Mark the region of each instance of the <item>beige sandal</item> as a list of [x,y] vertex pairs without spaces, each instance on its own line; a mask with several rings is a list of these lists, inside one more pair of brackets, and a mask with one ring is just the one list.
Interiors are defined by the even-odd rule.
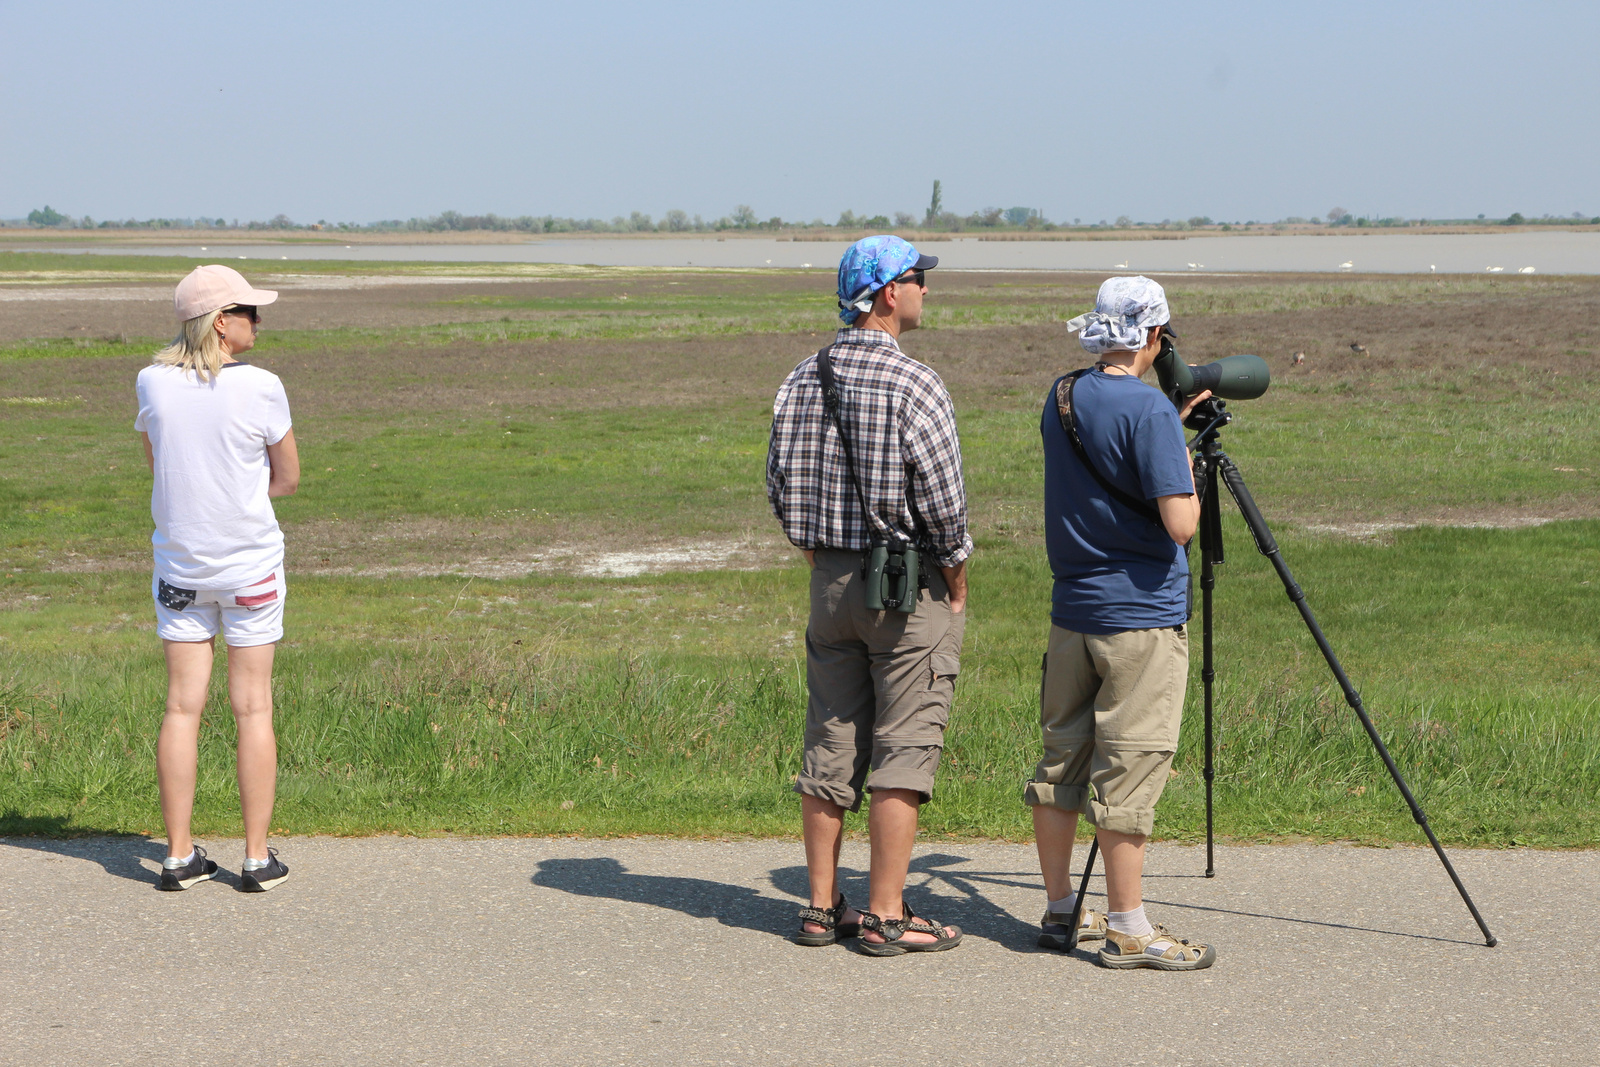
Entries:
[[1082,908],[1076,939],[1068,937],[1071,914],[1046,911],[1041,921],[1041,933],[1037,941],[1038,947],[1060,951],[1070,951],[1077,943],[1105,939],[1108,924],[1106,916],[1089,908]]
[[1099,952],[1100,963],[1109,968],[1133,968],[1146,967],[1163,970],[1182,971],[1203,969],[1211,966],[1215,959],[1215,951],[1212,946],[1177,937],[1161,925],[1155,925],[1150,934],[1140,937],[1108,929],[1105,935],[1106,942]]

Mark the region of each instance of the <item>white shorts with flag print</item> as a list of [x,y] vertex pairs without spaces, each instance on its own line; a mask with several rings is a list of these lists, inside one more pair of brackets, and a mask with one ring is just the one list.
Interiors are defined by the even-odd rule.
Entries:
[[190,590],[168,583],[158,575],[153,575],[152,590],[158,620],[157,635],[164,640],[183,642],[204,642],[221,633],[228,647],[247,647],[276,643],[283,638],[283,613],[287,587],[282,566],[265,578],[244,588],[233,590]]

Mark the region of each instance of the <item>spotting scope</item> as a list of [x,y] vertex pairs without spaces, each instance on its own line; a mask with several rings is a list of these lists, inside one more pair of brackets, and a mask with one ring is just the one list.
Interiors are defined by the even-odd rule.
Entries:
[[1246,354],[1229,356],[1211,363],[1195,366],[1188,365],[1177,354],[1169,339],[1163,337],[1161,350],[1154,363],[1161,390],[1181,408],[1186,399],[1208,389],[1215,397],[1227,400],[1245,400],[1258,398],[1266,392],[1270,383],[1270,373],[1267,363],[1258,356]]

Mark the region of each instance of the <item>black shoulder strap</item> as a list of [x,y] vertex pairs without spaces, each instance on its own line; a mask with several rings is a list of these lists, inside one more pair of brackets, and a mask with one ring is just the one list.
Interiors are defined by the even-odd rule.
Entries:
[[1059,418],[1063,429],[1080,461],[1098,483],[1114,499],[1136,513],[1164,528],[1158,509],[1152,506],[1148,500],[1141,500],[1128,493],[1108,480],[1091,460],[1079,434],[1076,413],[1072,403],[1073,387],[1086,370],[1080,370],[1059,378],[1053,390]]
[[931,552],[933,548],[931,533],[916,503],[913,482],[913,468],[908,465],[904,472],[904,495],[908,509],[912,517],[915,536],[914,543],[919,550]]
[[856,474],[849,439],[843,427],[840,415],[840,397],[829,357],[831,345],[819,350],[816,356],[816,369],[822,392],[824,411],[833,422],[840,439],[850,479],[855,488],[864,521],[868,526],[869,540],[878,540],[877,532],[870,520],[872,513],[867,504],[862,486]]

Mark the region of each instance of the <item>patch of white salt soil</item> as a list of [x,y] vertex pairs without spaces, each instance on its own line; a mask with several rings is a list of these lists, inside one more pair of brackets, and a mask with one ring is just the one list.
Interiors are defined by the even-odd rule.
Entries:
[[[450,285],[539,281],[539,275],[351,275],[262,274],[257,278],[258,284],[284,290],[356,290],[421,285]],[[171,301],[173,291],[169,283],[139,287],[121,286],[41,287],[37,281],[26,280],[18,287],[0,286],[0,302],[23,302],[64,301],[87,302],[129,301]]]
[[703,542],[698,544],[621,552],[600,553],[584,557],[572,557],[571,562],[577,574],[592,577],[628,577],[665,570],[704,570],[741,569],[740,564],[754,562],[742,559],[748,546],[737,543],[723,543]]
[[398,276],[390,275],[351,276],[329,275],[265,275],[266,281],[283,289],[304,290],[354,290],[413,285],[440,285],[522,282],[541,280],[536,276],[498,275],[475,276],[439,275]]
[[1421,528],[1427,526],[1442,528],[1477,529],[1519,529],[1544,525],[1558,520],[1552,517],[1538,516],[1510,516],[1493,520],[1441,523],[1397,522],[1360,522],[1340,524],[1309,524],[1303,528],[1308,532],[1332,534],[1360,539],[1377,538],[1397,531]]
[[122,287],[70,288],[0,288],[0,302],[53,301],[104,302],[111,301],[172,301],[172,288],[168,286],[152,287]]
[[[298,561],[306,557],[291,546],[288,561],[289,573],[330,576],[395,577],[424,577],[446,575],[492,579],[521,577],[536,574],[566,574],[592,578],[629,577],[659,573],[722,570],[758,570],[798,558],[786,543],[746,538],[659,543],[625,551],[598,551],[593,544],[552,545],[514,557],[477,557],[451,562],[437,561],[389,564],[375,562],[358,565],[306,566]],[[148,558],[97,559],[70,553],[43,569],[55,572],[97,572],[148,569]]]
[[451,564],[435,563],[388,566],[378,564],[355,567],[304,567],[302,574],[385,576],[416,576],[455,575],[485,578],[508,578],[539,574],[572,574],[585,577],[634,577],[648,574],[721,570],[756,570],[776,564],[784,555],[783,546],[770,542],[746,540],[673,542],[625,551],[601,552],[590,546],[554,546],[517,558],[474,558]]

